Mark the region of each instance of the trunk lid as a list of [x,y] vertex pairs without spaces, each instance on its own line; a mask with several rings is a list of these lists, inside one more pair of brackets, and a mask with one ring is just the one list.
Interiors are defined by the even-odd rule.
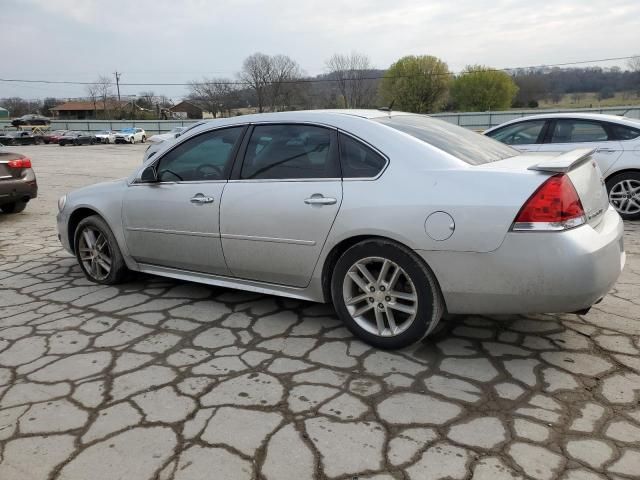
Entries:
[[6,152],[0,152],[0,181],[5,180],[10,180],[17,178],[22,171],[22,169],[9,168],[7,164],[10,160],[14,160],[18,159],[23,158],[23,155],[14,153]]

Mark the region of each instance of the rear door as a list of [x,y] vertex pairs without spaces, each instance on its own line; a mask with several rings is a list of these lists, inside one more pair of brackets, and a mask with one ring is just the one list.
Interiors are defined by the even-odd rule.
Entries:
[[263,124],[254,126],[244,148],[243,161],[226,187],[222,198],[220,227],[224,255],[232,274],[240,278],[303,288],[308,284],[330,229],[338,212],[342,198],[342,183],[339,172],[337,138],[336,130],[321,126],[302,124]]
[[533,152],[538,151],[541,142],[544,137],[548,121],[543,119],[528,120],[511,124],[488,133],[487,136],[513,147],[523,152]]
[[577,148],[591,148],[596,150],[593,156],[604,176],[623,152],[622,143],[614,139],[613,135],[605,122],[590,120],[563,118],[553,120],[547,131],[543,144],[539,148],[539,152],[551,152],[564,153]]

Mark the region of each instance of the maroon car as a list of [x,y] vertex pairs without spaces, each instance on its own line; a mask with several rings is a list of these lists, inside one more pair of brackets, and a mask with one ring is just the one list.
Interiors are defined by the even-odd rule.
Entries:
[[52,144],[57,144],[62,137],[67,133],[70,132],[67,130],[55,130],[57,131],[53,131],[45,133],[42,138],[45,144],[54,143]]
[[38,189],[35,174],[32,168],[31,160],[23,155],[6,151],[0,146],[0,210],[5,213],[17,213],[23,211],[29,200],[36,198]]

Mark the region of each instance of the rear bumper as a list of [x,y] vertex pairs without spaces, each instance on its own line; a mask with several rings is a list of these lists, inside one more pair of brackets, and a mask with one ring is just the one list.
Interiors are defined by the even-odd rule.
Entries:
[[609,207],[602,221],[595,229],[587,225],[563,232],[530,232],[508,233],[499,249],[487,253],[418,251],[433,270],[439,281],[449,313],[465,314],[472,313],[498,314],[515,313],[555,313],[574,312],[588,308],[606,295],[618,279],[626,259],[623,246],[623,221],[613,208]]
[[0,205],[11,203],[18,201],[29,201],[29,200],[37,197],[38,188],[35,175],[33,170],[29,170],[24,177],[14,179],[0,180]]

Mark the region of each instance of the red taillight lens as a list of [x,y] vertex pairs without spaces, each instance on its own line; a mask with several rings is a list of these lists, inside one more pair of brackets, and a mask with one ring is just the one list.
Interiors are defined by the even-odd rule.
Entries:
[[541,185],[527,201],[521,209],[516,218],[513,227],[513,231],[548,230],[562,230],[580,225],[585,222],[585,213],[579,197],[571,181],[567,175],[561,174],[550,178]]
[[9,168],[30,168],[32,167],[31,160],[28,158],[23,158],[19,159],[11,160],[7,164]]

